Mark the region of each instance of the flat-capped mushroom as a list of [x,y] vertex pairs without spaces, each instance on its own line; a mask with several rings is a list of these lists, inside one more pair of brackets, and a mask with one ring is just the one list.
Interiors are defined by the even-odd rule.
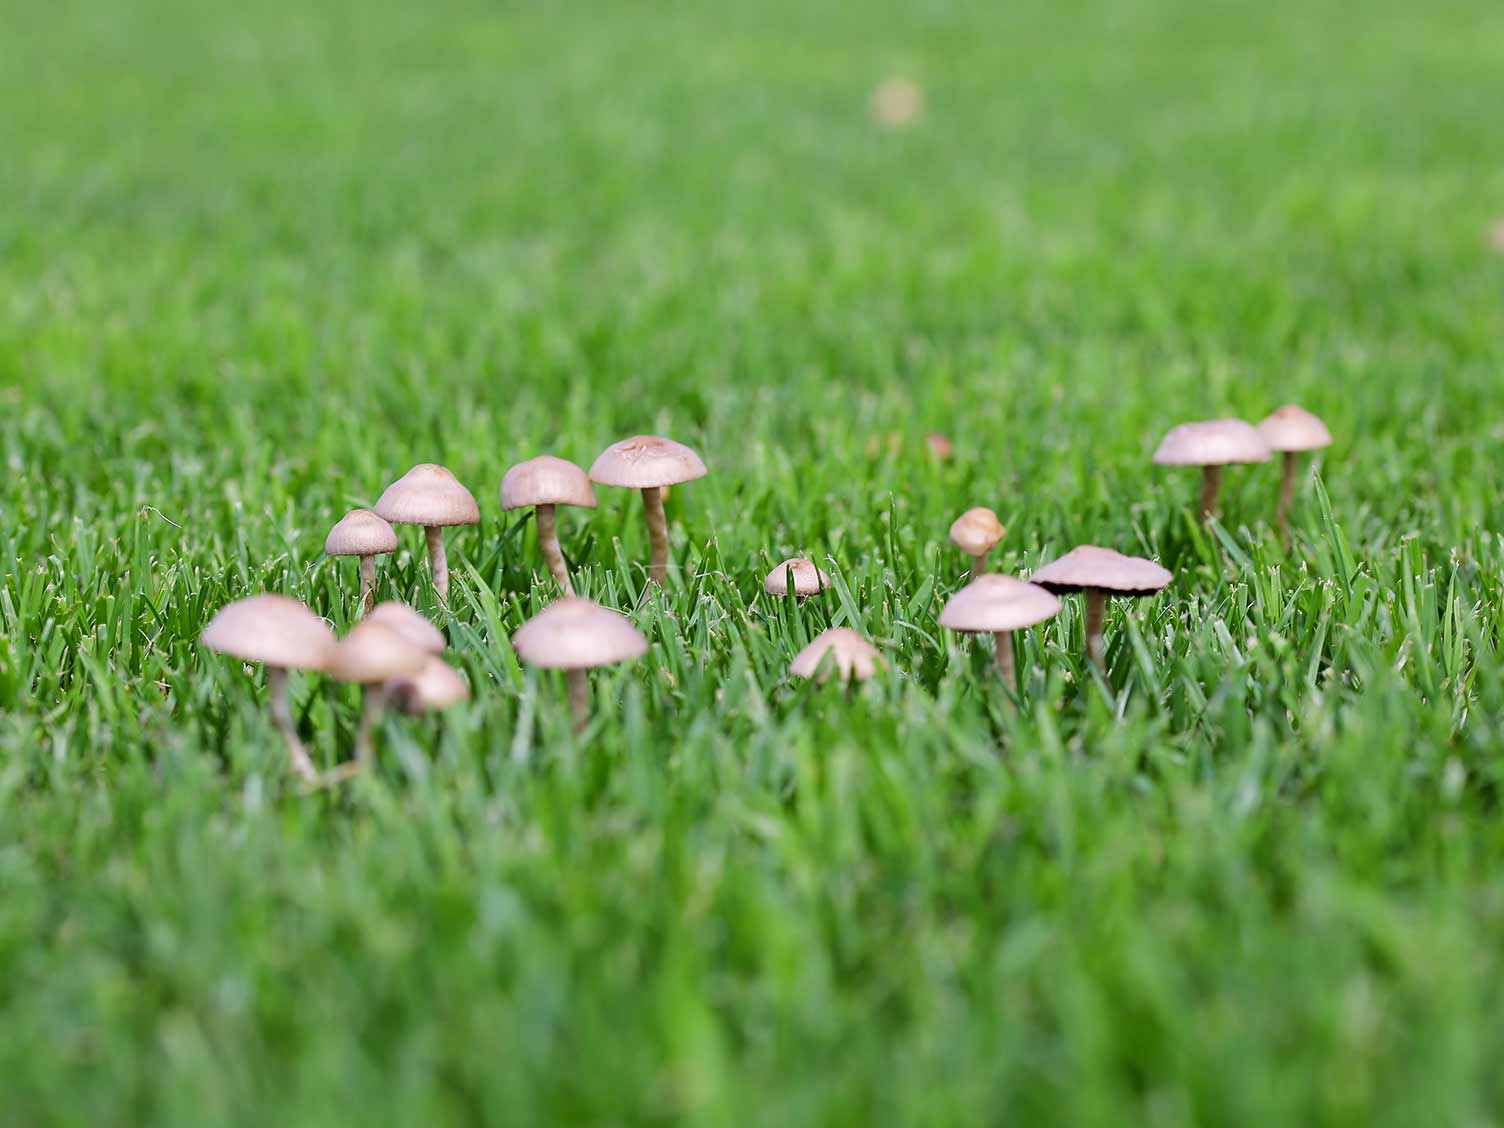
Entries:
[[830,586],[830,577],[807,558],[788,558],[776,566],[765,576],[764,591],[772,595],[787,596],[791,591],[798,597],[806,597],[814,595]]
[[1199,466],[1203,471],[1203,483],[1198,507],[1204,520],[1215,516],[1222,479],[1222,469],[1225,465],[1267,462],[1271,457],[1270,447],[1256,427],[1240,419],[1221,419],[1183,424],[1172,428],[1162,440],[1153,457],[1155,464]]
[[329,666],[337,643],[331,628],[302,603],[283,595],[263,594],[232,602],[216,613],[201,635],[202,644],[214,651],[267,666],[268,694],[274,723],[285,740],[294,769],[307,780],[317,779],[318,773],[301,742],[292,720],[287,681],[288,669],[323,670]]
[[856,631],[849,628],[839,627],[829,629],[821,633],[796,655],[789,667],[791,674],[803,678],[814,678],[823,683],[833,672],[841,682],[866,681],[888,665],[877,649]]
[[469,687],[461,675],[439,657],[431,656],[417,673],[398,678],[387,685],[387,699],[401,711],[410,715],[441,710],[469,698]]
[[375,602],[376,568],[375,556],[394,552],[397,545],[396,532],[387,521],[370,509],[355,509],[346,514],[330,531],[326,539],[325,552],[331,556],[359,556],[359,573],[361,581],[361,600],[364,613],[369,613]]
[[1105,599],[1107,595],[1145,596],[1156,594],[1172,581],[1172,573],[1151,560],[1123,555],[1113,550],[1086,544],[1073,549],[1065,555],[1037,570],[1029,581],[1057,594],[1084,592],[1086,605],[1085,628],[1088,656],[1100,668],[1103,664],[1103,625],[1105,614]]
[[547,669],[565,670],[575,731],[583,731],[589,720],[589,690],[586,671],[640,657],[647,651],[647,640],[625,616],[582,597],[566,596],[557,600],[527,622],[513,635],[512,642],[518,657],[528,664]]
[[595,483],[641,490],[651,549],[648,579],[661,586],[665,581],[668,563],[668,535],[663,503],[663,488],[705,477],[707,470],[699,455],[689,447],[669,439],[653,436],[636,436],[615,443],[599,455],[590,468],[589,475]]
[[971,574],[973,578],[984,574],[987,554],[1005,537],[1006,530],[992,509],[984,507],[975,507],[968,510],[955,520],[949,528],[950,541],[973,559]]
[[362,718],[357,737],[354,761],[335,770],[339,777],[368,769],[374,761],[374,733],[384,707],[386,696],[383,687],[394,680],[420,672],[431,655],[409,637],[387,625],[367,618],[351,629],[335,648],[328,671],[340,681],[359,683],[362,687]]
[[443,529],[453,526],[478,524],[480,517],[478,505],[469,490],[445,467],[433,464],[418,464],[386,489],[375,506],[375,512],[391,524],[410,524],[424,527],[429,553],[434,588],[441,602],[447,600],[449,575]]
[[595,509],[597,502],[594,487],[585,471],[567,459],[544,455],[513,465],[503,477],[500,489],[500,504],[503,511],[534,506],[540,549],[552,574],[567,596],[574,593],[557,535],[555,506],[564,505]]
[[977,577],[950,598],[942,609],[938,622],[943,627],[964,632],[989,632],[995,636],[995,659],[999,673],[1006,686],[1016,681],[1012,632],[1044,621],[1055,616],[1060,609],[1060,601],[1053,593],[1038,585],[1001,574],[984,574]]
[[422,615],[407,604],[396,601],[385,601],[375,607],[367,617],[369,621],[379,623],[401,635],[412,645],[428,654],[441,654],[447,647],[447,640],[441,631]]
[[1321,419],[1296,405],[1289,404],[1280,407],[1259,423],[1258,428],[1272,450],[1283,455],[1282,477],[1278,509],[1278,527],[1282,542],[1289,543],[1289,518],[1293,502],[1297,454],[1324,448],[1331,444],[1332,437],[1327,427]]

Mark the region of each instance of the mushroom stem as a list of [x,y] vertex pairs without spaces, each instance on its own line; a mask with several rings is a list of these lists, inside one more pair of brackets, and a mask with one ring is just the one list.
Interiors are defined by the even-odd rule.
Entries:
[[362,688],[362,715],[355,746],[355,770],[360,771],[370,770],[375,764],[374,734],[384,709],[387,695],[384,687],[368,685]]
[[432,582],[440,602],[447,601],[449,573],[443,528],[439,526],[426,526],[425,531],[431,566]]
[[566,595],[574,594],[567,568],[558,539],[556,524],[556,507],[552,504],[539,504],[535,510],[540,548],[548,568]]
[[319,774],[299,738],[292,718],[287,673],[283,668],[272,666],[267,668],[268,691],[271,711],[275,725],[286,741],[294,770],[305,780],[316,780]]
[[1104,668],[1104,648],[1103,629],[1105,614],[1105,593],[1098,589],[1088,589],[1085,593],[1085,628],[1087,652],[1090,660],[1100,668]]
[[661,487],[649,487],[642,489],[643,504],[650,540],[651,552],[648,576],[650,581],[660,586],[664,584],[668,565],[668,534]]
[[984,574],[986,570],[986,565],[987,553],[983,552],[973,555],[970,579],[974,579]]
[[359,558],[359,571],[361,582],[361,597],[363,609],[363,614],[369,614],[375,605],[376,589],[376,564],[374,555],[364,555]]
[[1215,517],[1222,480],[1222,466],[1207,465],[1203,467],[1203,480],[1199,502],[1200,514],[1204,520]]
[[1283,453],[1282,477],[1278,510],[1278,524],[1281,543],[1288,546],[1290,539],[1290,531],[1289,520],[1293,502],[1296,466],[1296,452],[1288,451]]
[[994,633],[995,643],[995,661],[1000,677],[1007,688],[1015,688],[1017,680],[1012,635],[1012,631],[999,631]]
[[570,669],[565,672],[574,732],[578,734],[584,731],[589,722],[589,696],[588,675],[584,669]]

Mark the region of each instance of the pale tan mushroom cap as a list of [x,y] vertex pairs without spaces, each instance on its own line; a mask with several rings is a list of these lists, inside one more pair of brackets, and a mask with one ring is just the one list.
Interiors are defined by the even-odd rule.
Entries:
[[413,714],[441,710],[466,699],[470,696],[468,684],[458,672],[438,657],[430,657],[419,672],[393,680],[388,686],[387,691],[392,702],[403,712]]
[[1166,434],[1152,458],[1157,465],[1219,466],[1232,464],[1266,462],[1272,457],[1270,447],[1258,428],[1240,419],[1222,419],[1178,425]]
[[1000,574],[987,574],[978,577],[952,596],[942,610],[938,621],[941,626],[958,631],[979,632],[1013,631],[1033,625],[1055,616],[1061,608],[1060,600],[1049,591],[1035,584]]
[[333,676],[343,681],[370,684],[387,682],[420,671],[430,655],[391,627],[366,619],[351,629],[335,648],[328,669]]
[[512,644],[519,658],[532,665],[554,669],[586,669],[614,664],[642,656],[647,650],[647,640],[626,617],[585,598],[570,596],[558,599],[525,624],[513,635]]
[[447,641],[443,633],[421,614],[406,604],[398,601],[386,601],[377,605],[366,617],[366,621],[379,623],[403,637],[412,645],[428,654],[438,655],[447,648]]
[[1030,578],[1030,582],[1057,593],[1094,589],[1125,595],[1149,595],[1161,590],[1173,580],[1172,573],[1150,560],[1122,555],[1114,550],[1090,545],[1077,547],[1058,559],[1039,569]]
[[326,538],[325,553],[334,556],[365,556],[392,553],[397,547],[397,534],[388,522],[370,509],[355,509],[346,514],[331,530]]
[[433,464],[418,464],[385,490],[375,506],[375,512],[390,523],[436,527],[477,524],[480,519],[478,506],[472,494],[447,468]]
[[1296,405],[1288,404],[1277,409],[1259,423],[1258,428],[1272,450],[1278,452],[1301,452],[1325,448],[1331,444],[1332,437],[1327,427],[1320,418]]
[[589,477],[595,482],[606,485],[638,489],[669,486],[705,477],[707,470],[699,455],[689,447],[669,439],[653,436],[636,436],[613,444],[600,454],[590,468]]
[[976,507],[968,510],[955,520],[950,527],[949,534],[951,542],[963,551],[973,556],[989,552],[1004,538],[1006,531],[993,510],[985,507]]
[[299,601],[278,594],[261,594],[230,603],[217,612],[202,633],[200,642],[209,649],[245,660],[279,668],[319,670],[327,667],[336,645],[334,633],[326,623]]
[[589,477],[583,469],[567,460],[545,454],[512,466],[503,477],[500,489],[500,506],[504,510],[552,504],[592,508],[597,507],[597,498]]
[[832,628],[821,633],[793,659],[789,668],[792,675],[824,681],[833,671],[843,683],[850,680],[865,681],[879,671],[887,668],[887,664],[877,649],[857,632],[848,628]]
[[765,592],[776,595],[787,595],[789,591],[789,578],[792,571],[793,593],[799,596],[815,595],[831,585],[830,577],[807,558],[790,558],[780,563],[768,573],[763,584]]

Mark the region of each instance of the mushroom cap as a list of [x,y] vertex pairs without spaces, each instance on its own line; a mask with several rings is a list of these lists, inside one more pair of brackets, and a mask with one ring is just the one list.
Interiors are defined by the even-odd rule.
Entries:
[[409,643],[427,654],[440,655],[447,647],[447,641],[443,633],[422,615],[406,604],[398,601],[386,601],[377,605],[366,617],[366,621],[379,623],[403,637]]
[[297,600],[279,594],[261,594],[233,602],[219,609],[201,634],[200,642],[213,651],[278,668],[321,670],[327,668],[336,645],[336,638],[330,627],[309,608]]
[[545,454],[514,465],[505,474],[500,485],[500,503],[503,510],[551,504],[595,508],[598,503],[593,486],[587,473],[573,462]]
[[1006,530],[992,509],[984,507],[975,507],[968,510],[955,520],[950,527],[949,536],[952,543],[963,551],[973,556],[989,552],[1004,538]]
[[586,598],[567,596],[557,600],[520,627],[512,638],[514,650],[523,661],[542,668],[559,669],[586,669],[614,664],[641,656],[648,650],[647,640],[629,619]]
[[789,668],[794,676],[825,681],[833,671],[842,682],[853,680],[865,681],[879,671],[887,668],[887,664],[877,649],[856,631],[844,627],[828,629],[819,635],[794,658]]
[[699,455],[688,446],[663,437],[638,435],[612,444],[596,458],[589,471],[590,478],[600,484],[631,488],[663,487],[695,480],[706,475],[707,470]]
[[391,525],[374,511],[362,508],[350,511],[330,530],[325,543],[325,553],[332,556],[364,556],[391,553],[397,548],[397,536]]
[[1272,450],[1278,452],[1299,452],[1320,449],[1331,445],[1332,437],[1327,427],[1320,418],[1294,404],[1287,404],[1277,409],[1258,424],[1258,428]]
[[1057,614],[1061,606],[1059,599],[1049,591],[1033,583],[1000,574],[984,574],[976,578],[950,598],[943,608],[938,621],[942,627],[967,632],[993,632],[1017,630],[1046,620]]
[[1082,545],[1034,572],[1029,581],[1058,594],[1094,589],[1117,594],[1143,596],[1157,592],[1173,581],[1172,573],[1150,560],[1123,555],[1113,550],[1091,545]]
[[409,714],[440,710],[470,697],[469,688],[463,677],[452,667],[438,657],[430,657],[418,672],[395,679],[387,687],[389,698],[398,709]]
[[830,586],[830,577],[807,558],[789,558],[780,563],[768,573],[763,584],[765,592],[776,595],[787,595],[789,591],[789,579],[792,572],[793,591],[796,596],[808,596],[816,594]]
[[415,645],[404,635],[384,624],[365,619],[352,628],[334,649],[328,670],[338,680],[368,684],[381,683],[418,672],[430,656],[426,651]]
[[1271,458],[1271,448],[1258,428],[1240,419],[1221,419],[1177,425],[1165,435],[1153,457],[1155,464],[1168,465],[1218,466],[1229,464],[1265,462]]
[[434,527],[477,524],[480,519],[478,505],[469,490],[446,468],[435,464],[418,464],[387,488],[376,503],[375,512],[387,521],[396,524],[409,524]]

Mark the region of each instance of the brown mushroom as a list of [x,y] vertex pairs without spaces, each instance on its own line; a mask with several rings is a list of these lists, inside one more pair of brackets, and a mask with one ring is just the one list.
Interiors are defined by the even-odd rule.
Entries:
[[325,552],[331,556],[359,556],[359,573],[361,581],[360,597],[363,611],[369,614],[375,602],[376,570],[375,556],[395,551],[397,544],[396,532],[389,523],[370,509],[355,509],[346,514],[330,531],[326,539]]
[[803,678],[814,678],[823,683],[833,672],[841,682],[866,681],[888,665],[877,649],[857,632],[849,628],[839,627],[826,630],[819,635],[794,658],[789,667],[791,674]]
[[552,574],[567,596],[574,593],[557,534],[556,523],[556,505],[566,505],[594,509],[597,503],[594,487],[585,471],[568,460],[544,455],[512,466],[503,477],[500,489],[500,504],[503,511],[534,506],[540,549]]
[[974,578],[984,573],[987,555],[1004,537],[1007,532],[992,509],[984,507],[975,507],[968,510],[955,520],[950,527],[949,534],[951,542],[972,558],[971,576]]
[[1084,592],[1086,597],[1085,632],[1088,656],[1100,669],[1104,656],[1103,629],[1106,595],[1147,596],[1162,590],[1174,578],[1169,571],[1150,560],[1122,555],[1110,549],[1085,544],[1034,572],[1029,581],[1056,594]]
[[1290,536],[1289,518],[1293,503],[1296,463],[1298,453],[1325,448],[1331,444],[1332,437],[1323,420],[1293,404],[1282,406],[1260,422],[1258,428],[1272,450],[1283,455],[1282,475],[1277,517],[1279,532],[1282,543],[1288,544]]
[[1060,609],[1060,600],[1049,591],[1035,584],[1000,574],[985,574],[977,577],[950,598],[943,607],[938,622],[943,627],[964,632],[985,632],[994,634],[996,665],[1005,685],[1012,686],[1016,679],[1012,632],[1044,621],[1055,616]]
[[462,676],[452,667],[436,656],[431,656],[417,673],[398,678],[388,684],[386,692],[389,702],[401,711],[411,715],[441,710],[469,698],[469,688]]
[[665,582],[668,563],[668,536],[663,504],[663,488],[704,477],[707,471],[699,455],[688,447],[672,440],[655,436],[635,436],[609,446],[591,465],[589,476],[595,483],[641,490],[651,549],[648,579],[659,586]]
[[412,524],[424,527],[430,559],[432,578],[436,594],[441,602],[447,601],[449,574],[444,537],[445,527],[479,524],[479,508],[472,494],[447,468],[433,464],[418,464],[387,488],[376,504],[375,513],[392,524]]
[[817,594],[831,585],[830,577],[807,558],[790,558],[780,563],[767,574],[764,581],[764,591],[772,595],[787,596],[791,592],[801,598]]
[[368,618],[353,627],[335,648],[328,671],[339,680],[362,685],[362,717],[356,741],[354,760],[334,770],[337,778],[369,769],[374,761],[374,735],[386,701],[385,685],[394,680],[420,672],[431,655],[398,630]]
[[1257,428],[1240,419],[1221,419],[1178,425],[1166,434],[1153,456],[1153,461],[1160,465],[1186,465],[1202,467],[1203,483],[1199,501],[1199,510],[1203,520],[1215,516],[1222,480],[1223,467],[1232,464],[1268,462],[1271,457],[1270,448]]
[[568,685],[569,699],[575,732],[583,731],[589,723],[589,689],[586,671],[639,657],[647,651],[647,640],[626,617],[585,598],[567,596],[555,601],[519,628],[512,638],[514,650],[522,661],[540,668],[565,670]]

